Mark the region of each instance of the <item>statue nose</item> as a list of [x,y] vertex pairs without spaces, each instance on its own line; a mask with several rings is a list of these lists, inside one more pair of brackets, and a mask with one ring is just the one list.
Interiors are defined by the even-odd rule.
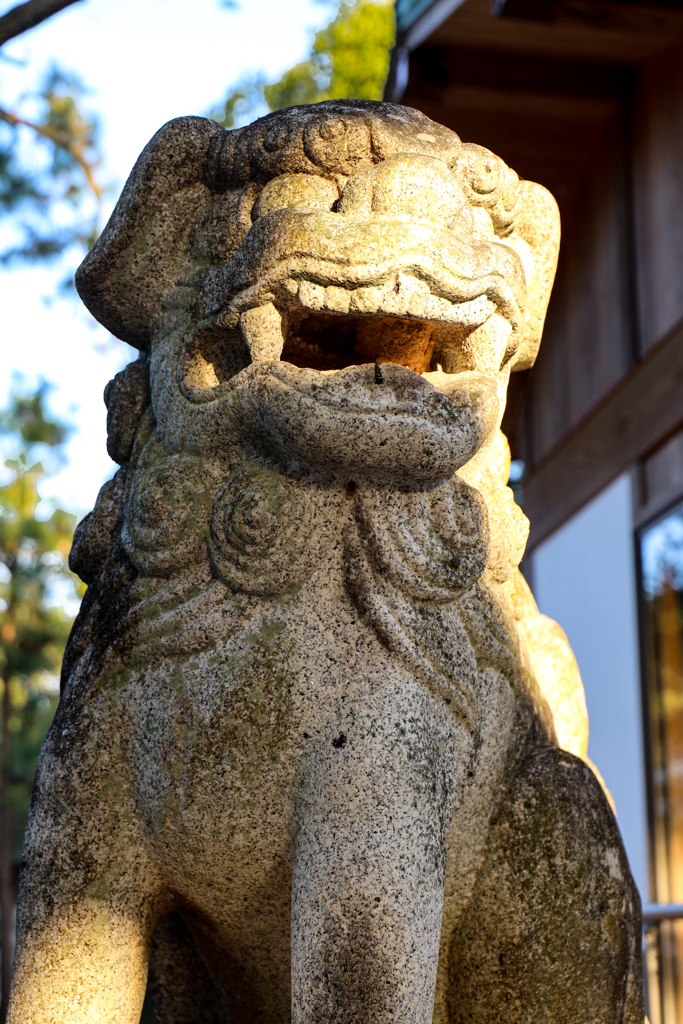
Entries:
[[424,222],[452,229],[465,221],[469,223],[469,205],[455,176],[444,162],[432,157],[416,154],[397,154],[374,166],[358,172],[348,179],[339,202],[338,211],[351,217],[378,217],[390,219],[406,219]]

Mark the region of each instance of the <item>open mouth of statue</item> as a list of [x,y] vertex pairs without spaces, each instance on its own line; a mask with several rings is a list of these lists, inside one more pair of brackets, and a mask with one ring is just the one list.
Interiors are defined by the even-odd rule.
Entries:
[[289,278],[275,298],[249,308],[231,321],[203,323],[185,342],[178,365],[178,382],[184,397],[194,404],[223,404],[234,411],[236,429],[249,447],[292,465],[304,465],[337,473],[357,472],[359,466],[375,477],[402,475],[423,483],[449,476],[476,452],[495,425],[499,407],[495,372],[467,364],[467,343],[482,329],[494,338],[494,371],[501,364],[513,328],[497,311],[497,305],[484,294],[457,304],[432,295],[423,281],[402,272],[386,284],[348,288]]
[[497,420],[499,371],[518,346],[525,295],[524,273],[518,255],[500,242],[462,238],[450,230],[417,220],[356,219],[328,212],[287,209],[257,219],[233,259],[203,275],[204,319],[180,341],[177,382],[186,400],[231,419],[246,444],[289,465],[307,466],[338,473],[365,471],[375,477],[400,474],[422,482],[440,479],[456,471],[484,442]]
[[[440,225],[414,218],[354,217],[326,211],[287,208],[258,217],[231,260],[205,273],[202,283],[206,319],[186,343],[178,382],[191,400],[206,400],[198,392],[225,383],[251,363],[282,361],[301,368],[328,372],[368,363],[395,363],[421,375],[439,369],[449,374],[471,369],[496,373],[517,347],[525,297],[524,271],[517,253],[497,240],[466,237]],[[488,365],[478,363],[478,352],[487,348]],[[495,324],[495,352],[486,326]]]
[[[206,401],[250,364],[279,361],[301,368],[329,373],[364,364],[395,364],[427,377],[458,374],[467,370],[495,372],[515,350],[516,339],[510,321],[499,313],[500,305],[484,291],[472,299],[455,302],[434,293],[423,279],[402,270],[380,284],[345,287],[290,277],[271,291],[266,301],[241,312],[205,321],[185,342],[178,369],[180,389],[192,401]],[[487,365],[481,365],[482,348],[486,350]],[[379,384],[383,373],[378,367],[376,374]]]
[[399,364],[421,374],[433,369],[445,359],[449,366],[458,361],[457,354],[466,335],[484,323],[496,310],[496,304],[484,294],[472,300],[457,304],[432,293],[425,282],[410,274],[398,272],[393,279],[380,285],[363,286],[352,289],[322,285],[305,280],[297,282],[296,303],[289,306],[284,321],[282,359],[297,365],[323,370],[337,370],[361,362],[386,362]]

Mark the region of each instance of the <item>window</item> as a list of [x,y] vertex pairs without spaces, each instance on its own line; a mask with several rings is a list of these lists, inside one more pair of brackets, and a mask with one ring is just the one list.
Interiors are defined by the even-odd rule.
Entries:
[[[643,654],[645,719],[649,760],[650,866],[652,899],[658,903],[683,903],[683,502],[639,533],[641,615]],[[663,921],[646,932],[646,970],[651,1024],[679,1024],[683,1017],[683,920]]]

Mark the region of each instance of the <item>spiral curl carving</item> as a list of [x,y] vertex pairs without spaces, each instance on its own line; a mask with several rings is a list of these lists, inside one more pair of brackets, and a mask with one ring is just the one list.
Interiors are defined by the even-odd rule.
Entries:
[[474,586],[485,570],[489,549],[489,535],[486,505],[477,491],[456,477],[426,492],[401,492],[384,488],[360,489],[355,500],[355,518],[344,534],[346,582],[350,596],[387,649],[399,655],[412,672],[445,701],[473,736],[476,728],[476,656],[458,612],[457,600]]
[[485,571],[489,550],[489,535],[486,508],[478,491],[456,478],[432,490],[417,493],[370,489],[361,493],[356,503],[356,516],[367,555],[381,579],[389,581],[402,593],[414,599],[442,603],[451,601],[469,588]]
[[123,540],[127,553],[140,572],[152,576],[169,576],[201,559],[210,520],[212,500],[215,484],[206,468],[197,460],[181,454],[162,459],[137,474],[129,497]]
[[217,495],[211,522],[210,556],[214,572],[233,590],[254,595],[268,596],[289,590],[310,576],[319,564],[321,532],[320,511],[308,488],[272,471],[246,466],[235,472],[226,482]]

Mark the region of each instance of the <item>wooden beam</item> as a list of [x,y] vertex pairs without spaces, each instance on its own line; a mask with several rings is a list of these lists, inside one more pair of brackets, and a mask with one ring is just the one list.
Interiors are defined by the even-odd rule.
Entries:
[[487,52],[500,51],[567,59],[636,65],[675,45],[683,36],[683,11],[670,8],[648,8],[636,4],[587,0],[582,5],[582,15],[572,14],[570,3],[555,21],[550,22],[497,18],[492,15],[491,0],[466,0],[425,37],[431,46],[471,48]]
[[402,46],[409,50],[416,48],[456,10],[465,0],[435,0],[418,16],[401,37]]
[[532,550],[623,472],[656,448],[683,424],[683,319],[654,346],[564,437],[533,469],[524,485],[524,510],[531,524],[528,550]]

